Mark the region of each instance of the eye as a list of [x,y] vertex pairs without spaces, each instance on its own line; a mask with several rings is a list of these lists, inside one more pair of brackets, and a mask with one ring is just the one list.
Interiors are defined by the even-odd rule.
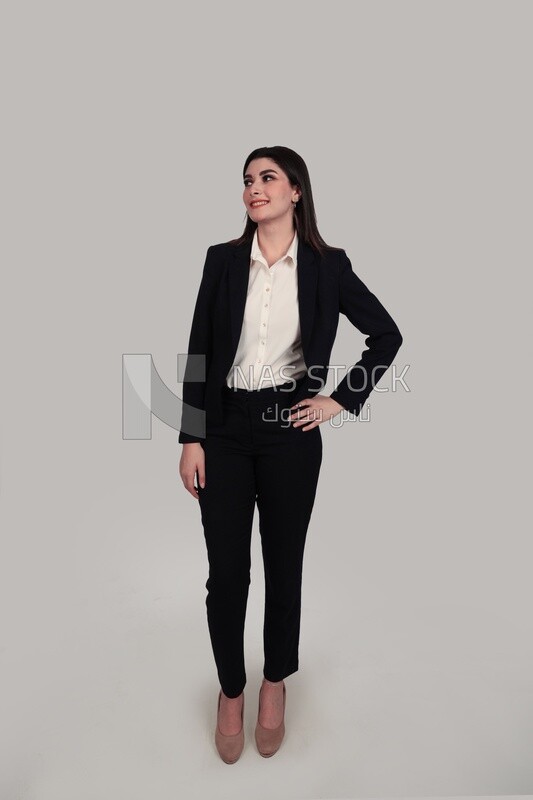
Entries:
[[[275,179],[275,176],[268,174],[263,176],[263,180],[266,181],[267,178],[274,179]],[[249,185],[251,183],[251,179],[245,179],[244,181],[244,185],[245,187]]]

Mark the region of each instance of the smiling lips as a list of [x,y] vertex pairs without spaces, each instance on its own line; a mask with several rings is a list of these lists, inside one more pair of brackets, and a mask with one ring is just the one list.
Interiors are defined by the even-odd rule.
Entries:
[[254,208],[268,203],[270,201],[252,201],[250,205]]

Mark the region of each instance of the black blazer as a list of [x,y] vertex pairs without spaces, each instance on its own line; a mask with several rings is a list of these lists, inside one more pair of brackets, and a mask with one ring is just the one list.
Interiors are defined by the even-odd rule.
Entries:
[[[358,415],[372,389],[392,362],[403,340],[397,325],[378,299],[355,274],[345,250],[338,248],[326,252],[322,256],[299,237],[297,253],[298,299],[303,356],[308,372],[298,382],[294,402],[320,392],[325,385],[330,355],[335,338],[340,313],[344,314],[357,329],[368,336],[365,340],[367,348],[358,362],[348,372],[330,396],[350,412]],[[205,423],[216,425],[224,423],[221,391],[237,350],[244,314],[248,285],[251,249],[251,242],[243,244],[218,243],[208,248],[193,316],[183,383],[183,402],[180,433],[178,439],[179,443],[198,442],[206,437]],[[190,358],[205,355],[205,373],[202,367],[203,358]]]

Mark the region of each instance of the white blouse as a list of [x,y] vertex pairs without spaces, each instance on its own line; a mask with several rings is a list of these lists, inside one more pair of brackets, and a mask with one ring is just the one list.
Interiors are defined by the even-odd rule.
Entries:
[[239,341],[233,364],[226,377],[226,383],[229,388],[259,389],[282,384],[305,375],[306,367],[302,352],[298,301],[297,260],[298,237],[297,231],[285,255],[269,267],[259,247],[256,228],[251,248],[249,281],[243,322]]

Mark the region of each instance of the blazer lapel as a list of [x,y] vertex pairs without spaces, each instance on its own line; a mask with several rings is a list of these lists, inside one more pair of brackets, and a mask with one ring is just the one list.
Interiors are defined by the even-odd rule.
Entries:
[[[312,247],[299,238],[298,242],[297,259],[298,300],[302,348],[305,356],[313,325],[318,277],[318,258]],[[234,262],[230,265],[229,276],[230,304],[230,322],[233,356],[237,349],[244,316],[248,288],[251,248],[251,242],[239,245],[234,248]]]
[[299,239],[298,244],[297,264],[298,274],[298,295],[302,348],[305,355],[313,327],[316,302],[316,296],[318,281],[318,255],[311,246]]

